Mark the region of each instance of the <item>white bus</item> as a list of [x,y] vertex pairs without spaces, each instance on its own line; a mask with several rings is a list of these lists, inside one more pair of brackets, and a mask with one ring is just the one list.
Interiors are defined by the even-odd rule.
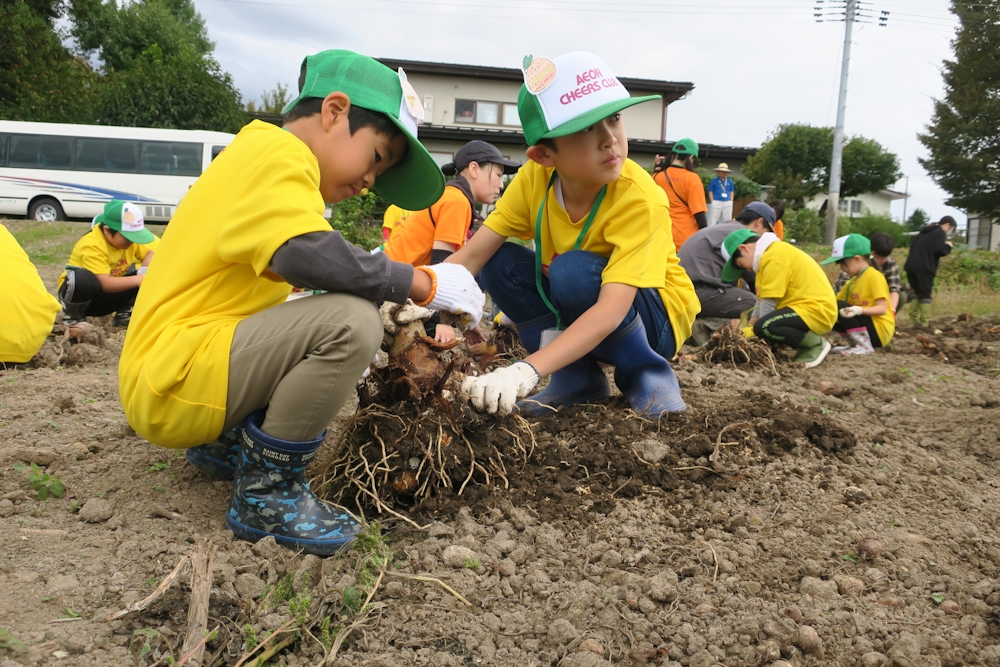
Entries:
[[179,202],[210,162],[232,141],[235,135],[219,132],[7,121],[0,120],[0,215],[18,215],[41,221],[51,221],[69,218],[91,219],[103,210],[104,203],[112,199],[121,199],[142,207],[147,222],[167,222]]

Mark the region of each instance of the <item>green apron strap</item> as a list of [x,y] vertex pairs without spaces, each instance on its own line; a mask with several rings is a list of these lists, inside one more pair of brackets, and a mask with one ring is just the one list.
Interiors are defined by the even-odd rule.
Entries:
[[[546,188],[541,205],[537,213],[535,229],[535,274],[537,291],[548,309],[555,314],[557,329],[563,330],[560,313],[556,307],[551,303],[542,286],[542,265],[541,254],[542,250],[541,233],[541,226],[543,214],[546,206],[548,193],[558,176],[557,172],[553,171]],[[593,222],[606,194],[607,188],[606,183],[600,191],[584,224],[574,246],[573,250],[579,250]]]

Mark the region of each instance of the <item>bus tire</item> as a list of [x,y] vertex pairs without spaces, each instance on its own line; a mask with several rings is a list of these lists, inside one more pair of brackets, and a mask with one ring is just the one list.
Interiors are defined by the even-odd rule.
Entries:
[[61,221],[65,219],[64,212],[60,204],[56,199],[49,197],[39,197],[31,202],[28,213],[28,218],[35,221],[46,222]]

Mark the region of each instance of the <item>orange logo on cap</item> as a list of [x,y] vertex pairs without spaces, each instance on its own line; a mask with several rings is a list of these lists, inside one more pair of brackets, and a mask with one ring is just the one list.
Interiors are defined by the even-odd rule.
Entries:
[[523,69],[525,85],[531,93],[537,94],[543,91],[554,81],[556,74],[556,66],[552,61],[546,58],[539,58],[535,59],[530,55],[526,55],[523,60]]

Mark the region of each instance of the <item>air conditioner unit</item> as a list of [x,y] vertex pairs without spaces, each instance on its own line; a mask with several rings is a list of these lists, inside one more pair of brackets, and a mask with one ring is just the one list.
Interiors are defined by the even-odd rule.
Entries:
[[433,119],[433,96],[425,96],[423,101],[424,115],[424,123],[432,123]]

